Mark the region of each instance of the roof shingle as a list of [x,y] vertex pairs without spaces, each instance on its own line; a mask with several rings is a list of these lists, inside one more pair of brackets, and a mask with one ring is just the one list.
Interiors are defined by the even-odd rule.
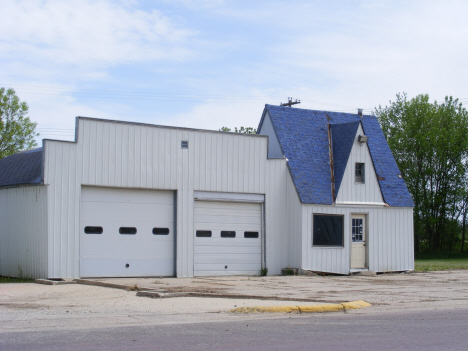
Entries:
[[302,203],[313,204],[333,204],[328,139],[328,121],[331,125],[335,168],[335,186],[337,194],[341,182],[352,145],[349,138],[354,138],[359,123],[361,123],[365,134],[369,137],[368,143],[369,149],[377,175],[384,200],[388,205],[398,207],[413,207],[414,204],[403,179],[399,177],[400,172],[377,120],[375,116],[365,115],[361,118],[358,114],[330,112],[266,105],[265,110],[269,115],[274,126],[278,139],[287,159],[291,175]]
[[42,147],[30,150],[21,152],[4,158],[0,160],[0,187],[14,186],[19,185],[24,185],[41,184],[42,180]]

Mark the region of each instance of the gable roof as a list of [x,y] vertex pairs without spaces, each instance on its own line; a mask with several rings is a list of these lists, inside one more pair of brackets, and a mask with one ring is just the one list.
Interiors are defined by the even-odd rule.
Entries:
[[42,183],[42,148],[37,148],[31,150],[25,151],[0,159],[0,187],[4,187],[22,185],[34,185]]
[[281,146],[288,161],[288,166],[298,194],[302,203],[333,205],[329,151],[328,128],[328,122],[331,128],[335,171],[335,188],[337,193],[341,182],[352,145],[358,125],[361,122],[365,135],[369,137],[367,142],[384,201],[390,206],[401,207],[415,207],[403,178],[399,178],[400,172],[377,120],[375,116],[365,115],[361,117],[357,114],[320,111],[302,109],[269,105],[265,105],[264,113],[258,129],[260,130],[266,113],[268,113]]

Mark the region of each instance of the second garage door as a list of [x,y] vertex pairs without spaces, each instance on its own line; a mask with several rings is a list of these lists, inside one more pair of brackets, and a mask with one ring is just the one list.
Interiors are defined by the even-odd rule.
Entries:
[[262,254],[262,204],[258,203],[195,201],[194,210],[194,276],[234,275],[259,275],[261,270]]

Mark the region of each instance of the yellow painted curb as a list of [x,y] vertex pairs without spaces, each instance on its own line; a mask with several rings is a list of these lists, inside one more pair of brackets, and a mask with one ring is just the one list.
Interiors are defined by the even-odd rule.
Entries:
[[358,300],[360,301],[355,301],[338,304],[308,305],[292,306],[266,306],[244,307],[235,308],[230,310],[229,312],[236,313],[290,313],[292,312],[309,313],[335,312],[353,309],[357,309],[367,307],[372,305],[362,300]]
[[301,313],[308,313],[327,312],[333,312],[342,311],[344,307],[340,304],[328,304],[326,305],[306,305],[298,306],[299,309]]
[[357,309],[367,307],[371,305],[365,301],[361,300],[357,301],[355,301],[343,303],[341,304],[344,308],[345,310],[352,309]]
[[255,307],[244,307],[232,309],[228,312],[243,313],[263,312],[272,313],[279,312],[288,313],[295,312],[299,312],[299,310],[298,306],[257,306]]

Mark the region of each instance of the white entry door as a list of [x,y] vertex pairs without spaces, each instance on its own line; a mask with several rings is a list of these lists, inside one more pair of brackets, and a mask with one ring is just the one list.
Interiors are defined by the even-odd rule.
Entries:
[[262,246],[262,203],[195,201],[194,210],[194,276],[239,275],[259,275],[261,270]]
[[351,248],[351,268],[357,269],[362,268],[366,268],[366,215],[351,215],[351,233],[352,237]]
[[80,217],[80,277],[87,277],[174,276],[174,193],[170,191],[126,189],[91,187],[82,187]]

